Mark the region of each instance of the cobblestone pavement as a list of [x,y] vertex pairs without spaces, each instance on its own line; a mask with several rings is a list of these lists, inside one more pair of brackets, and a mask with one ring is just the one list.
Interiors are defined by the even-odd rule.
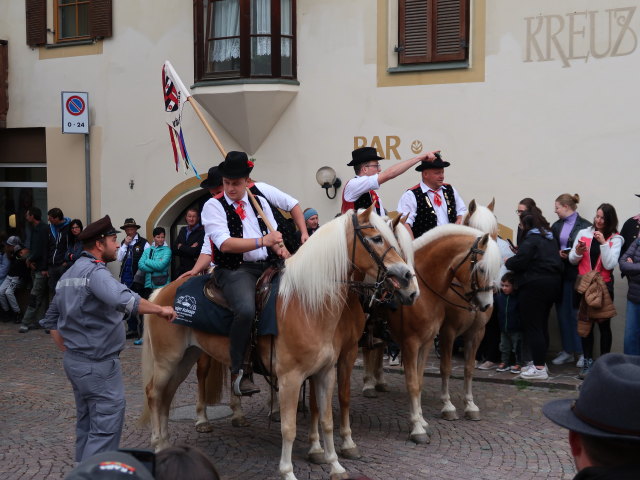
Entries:
[[[381,395],[376,399],[364,399],[361,394],[361,371],[355,370],[352,400],[352,434],[363,454],[362,461],[340,461],[350,473],[366,475],[373,479],[571,479],[574,473],[565,431],[545,419],[540,410],[542,404],[551,399],[575,396],[575,386],[570,377],[562,386],[551,382],[534,386],[516,385],[509,374],[498,376],[477,371],[483,380],[474,383],[475,400],[482,412],[483,420],[478,422],[462,420],[450,422],[439,419],[439,380],[428,376],[423,397],[423,410],[432,430],[431,444],[415,445],[408,440],[408,404],[402,376],[397,370],[387,376],[392,391]],[[16,325],[0,324],[0,335],[2,387],[0,391],[0,479],[61,479],[73,466],[75,410],[71,389],[62,369],[61,354],[42,330],[18,334]],[[250,427],[232,428],[229,418],[213,419],[214,433],[196,433],[192,419],[170,421],[171,442],[197,445],[210,455],[225,480],[277,478],[281,442],[278,424],[267,421],[267,394],[243,400]],[[126,380],[127,412],[121,447],[148,448],[150,431],[137,423],[143,399],[139,369],[140,347],[134,347],[129,340],[121,357]],[[294,470],[299,479],[315,479],[328,478],[329,467],[309,464],[306,460],[308,418],[298,414],[298,435],[293,454]],[[195,377],[193,373],[179,389],[173,407],[186,407],[195,403]],[[462,409],[462,382],[454,379],[451,383],[453,403]]]

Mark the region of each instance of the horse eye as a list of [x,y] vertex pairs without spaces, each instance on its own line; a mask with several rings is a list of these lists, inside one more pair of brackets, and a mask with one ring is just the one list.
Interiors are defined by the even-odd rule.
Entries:
[[383,241],[381,236],[380,235],[376,235],[378,236],[370,237],[369,240],[374,243],[381,244]]

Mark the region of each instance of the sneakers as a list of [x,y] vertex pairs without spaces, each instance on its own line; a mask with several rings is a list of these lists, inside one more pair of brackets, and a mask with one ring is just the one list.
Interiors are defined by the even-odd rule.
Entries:
[[388,366],[400,366],[401,362],[400,355],[398,355],[394,358],[390,358]]
[[584,362],[582,369],[579,374],[578,377],[583,380],[588,374],[593,365],[594,360],[590,358],[586,358],[585,357]]
[[521,366],[516,364],[516,365],[511,366],[510,370],[510,373],[515,374],[519,374],[523,371],[522,370]]
[[496,369],[496,372],[505,372],[510,371],[511,367],[505,363],[500,363]]
[[526,380],[545,380],[549,378],[548,372],[546,366],[542,369],[539,369],[534,366],[532,366],[522,371],[519,378]]
[[573,362],[574,358],[575,357],[571,354],[564,351],[562,351],[552,360],[552,364],[557,365],[561,365],[567,363]]
[[29,330],[29,326],[25,325],[22,325],[19,329],[19,333],[27,333]]
[[139,346],[143,344],[143,339],[141,338],[138,339],[133,342],[134,345]]
[[478,366],[477,368],[481,370],[490,370],[495,369],[498,365],[495,363],[488,360]]
[[576,367],[579,368],[583,368],[584,366],[584,362],[585,360],[584,355],[580,355],[580,356],[576,364]]

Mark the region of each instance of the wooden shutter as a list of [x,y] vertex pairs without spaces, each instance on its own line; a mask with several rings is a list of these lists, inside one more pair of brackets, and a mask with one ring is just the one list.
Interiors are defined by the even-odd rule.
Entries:
[[0,128],[6,128],[6,120],[9,106],[8,99],[8,42],[5,40],[0,40]]
[[399,64],[427,63],[465,60],[468,56],[468,48],[469,0],[399,0]]
[[26,43],[32,47],[38,46],[46,44],[47,37],[46,26],[47,0],[25,0],[26,14]]
[[90,0],[89,17],[89,35],[93,38],[106,38],[112,36],[112,0]]

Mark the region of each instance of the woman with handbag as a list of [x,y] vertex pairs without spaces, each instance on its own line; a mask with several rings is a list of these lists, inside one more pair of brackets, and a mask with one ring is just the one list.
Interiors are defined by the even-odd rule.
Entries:
[[[169,273],[171,262],[171,248],[165,243],[165,229],[162,227],[156,227],[153,231],[153,242],[150,248],[145,249],[138,263],[138,270],[145,272],[145,279],[144,286],[148,297],[153,289],[161,288],[170,283],[170,277]],[[135,345],[142,345],[142,338],[133,341]],[[142,337],[142,325],[140,331],[140,336]]]
[[[611,300],[613,300],[613,280],[612,272],[618,262],[622,245],[624,240],[617,232],[618,218],[614,207],[607,203],[603,203],[597,209],[592,227],[586,228],[577,233],[571,252],[569,254],[569,263],[578,266],[578,275],[583,275],[594,270],[600,273],[609,293]],[[584,358],[584,364],[579,376],[584,379],[593,364],[593,353],[594,335],[592,327],[589,334],[582,338],[582,342]],[[600,335],[600,356],[610,352],[612,343],[612,333],[609,319],[598,319],[598,323]]]

